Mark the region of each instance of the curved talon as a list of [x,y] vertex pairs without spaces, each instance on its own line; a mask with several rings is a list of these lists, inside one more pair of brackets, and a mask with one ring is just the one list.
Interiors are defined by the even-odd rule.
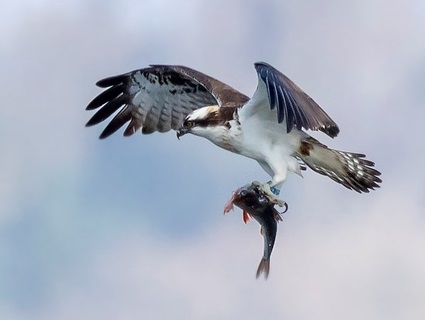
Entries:
[[289,208],[287,203],[285,202],[283,206],[285,207],[284,211],[283,211],[279,214],[283,214],[287,212],[288,208]]

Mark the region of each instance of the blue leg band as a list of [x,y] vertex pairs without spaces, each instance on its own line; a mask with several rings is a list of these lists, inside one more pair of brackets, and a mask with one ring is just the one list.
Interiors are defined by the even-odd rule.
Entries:
[[270,189],[272,193],[276,195],[277,197],[280,193],[280,190],[274,187],[271,187]]

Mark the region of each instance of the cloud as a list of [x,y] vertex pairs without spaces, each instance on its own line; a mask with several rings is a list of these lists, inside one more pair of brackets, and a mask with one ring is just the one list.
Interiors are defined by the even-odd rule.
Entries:
[[[31,314],[31,319],[89,319],[94,318],[113,319],[120,317],[135,319],[143,315],[148,318],[207,319],[230,319],[236,317],[255,318],[265,314],[269,317],[279,318],[356,319],[360,318],[387,319],[420,319],[425,311],[421,301],[424,294],[425,277],[422,271],[425,266],[425,251],[417,245],[425,241],[423,231],[425,220],[421,213],[421,208],[411,199],[393,194],[394,203],[389,203],[383,195],[369,211],[340,220],[330,225],[318,221],[307,226],[298,226],[291,220],[293,215],[302,213],[289,212],[287,217],[280,225],[276,247],[272,257],[272,269],[269,281],[255,280],[255,270],[262,253],[262,240],[258,232],[258,225],[254,222],[246,226],[242,224],[240,212],[235,212],[224,218],[220,217],[221,222],[219,226],[193,238],[180,241],[171,241],[146,230],[122,235],[110,248],[106,248],[84,263],[77,263],[74,271],[59,280],[55,287],[56,293],[41,311]],[[400,220],[400,212],[405,213]]]

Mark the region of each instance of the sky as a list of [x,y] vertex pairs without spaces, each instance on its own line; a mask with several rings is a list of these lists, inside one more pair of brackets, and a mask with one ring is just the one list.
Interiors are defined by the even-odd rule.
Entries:
[[[260,319],[423,319],[425,315],[425,172],[423,168],[425,77],[425,6],[423,1],[336,1],[166,1],[25,1],[3,3],[0,24],[0,98],[0,320],[100,319]],[[290,175],[280,194],[290,207],[279,225],[268,281],[255,279],[255,271],[262,255],[263,241],[255,221],[244,226],[239,209],[223,217],[222,210],[232,191],[253,180],[268,181],[268,177],[254,161],[223,151],[203,139],[188,135],[178,141],[173,133],[124,138],[120,132],[103,141],[97,139],[104,126],[83,127],[92,114],[84,110],[87,103],[101,91],[94,84],[99,79],[155,64],[185,64],[223,81],[250,96],[255,91],[257,80],[253,62],[266,61],[285,73],[317,101],[338,124],[342,132],[333,140],[320,133],[311,134],[332,148],[365,153],[382,173],[382,188],[369,194],[355,193],[310,170],[302,178]]]

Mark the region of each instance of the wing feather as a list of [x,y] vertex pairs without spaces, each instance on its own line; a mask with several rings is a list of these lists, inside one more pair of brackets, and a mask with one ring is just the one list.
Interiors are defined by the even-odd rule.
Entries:
[[278,87],[277,89],[279,94],[279,98],[278,111],[278,122],[281,123],[282,123],[284,119],[286,120],[286,124],[288,127],[293,125],[290,118],[294,118],[293,117],[292,113],[290,117],[288,117],[288,108],[284,106],[287,106],[287,102],[285,100],[285,95],[281,87]]
[[273,83],[268,83],[266,84],[269,92],[270,100],[270,105],[272,110],[275,108],[276,104],[280,103],[279,102],[279,98],[277,89],[275,84]]
[[282,123],[285,121],[287,133],[295,127],[299,130],[303,129],[318,130],[322,131],[331,137],[335,137],[339,133],[339,129],[337,125],[318,104],[286,76],[271,66],[263,62],[254,63],[260,81],[255,93],[251,100],[253,102],[247,104],[251,109],[248,113],[263,112],[262,106],[266,100],[271,110],[276,109],[277,115],[277,122]]
[[99,138],[102,139],[106,138],[117,131],[119,129],[131,119],[131,110],[127,108],[123,108],[110,122],[105,128],[102,132]]
[[157,128],[159,132],[166,132],[170,130],[171,130],[171,119],[172,121],[171,113],[171,109],[169,108],[162,108],[158,123]]
[[[232,106],[241,105],[247,102],[249,98],[228,85],[214,78],[204,74],[200,72],[190,68],[182,66],[167,66],[171,69],[180,74],[186,75],[188,77],[203,85],[215,98],[220,106]],[[157,67],[161,67],[159,64]]]
[[92,110],[100,108],[85,125],[90,126],[95,125],[105,120],[118,111],[116,115],[106,127],[99,138],[106,138],[115,132],[128,122],[130,122],[124,133],[126,137],[141,129],[142,133],[147,134],[157,131],[166,132],[172,129],[176,130],[180,128],[185,117],[194,110],[208,105],[232,106],[245,103],[249,98],[227,85],[213,78],[198,71],[182,66],[153,65],[147,68],[137,70],[124,74],[103,79],[97,82],[97,86],[106,89],[91,101],[85,110]]
[[102,105],[114,99],[120,95],[121,95],[124,89],[122,84],[121,84],[109,88],[100,94],[94,99],[90,102],[86,108],[86,110],[92,110],[98,108],[99,105]]
[[122,106],[125,104],[125,97],[122,95],[119,96],[106,103],[102,108],[97,111],[87,123],[87,126],[90,126],[95,125],[103,121],[108,118],[114,113]]

